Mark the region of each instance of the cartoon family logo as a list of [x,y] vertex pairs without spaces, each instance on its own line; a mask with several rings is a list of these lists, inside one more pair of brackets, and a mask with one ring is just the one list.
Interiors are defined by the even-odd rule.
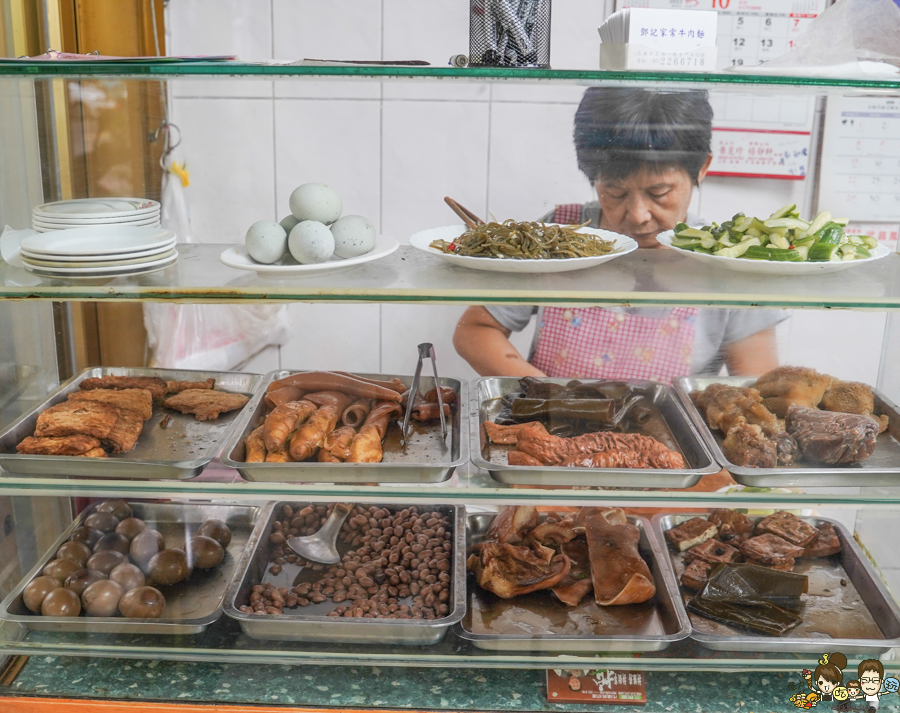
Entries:
[[[900,692],[900,680],[894,677],[885,678],[883,664],[877,659],[862,660],[857,667],[857,679],[844,681],[844,670],[847,666],[847,658],[840,652],[822,655],[814,672],[807,669],[802,672],[805,686],[810,690],[791,695],[790,701],[795,707],[805,709],[816,707],[821,703],[833,703],[832,709],[843,711],[876,711],[882,698],[890,694]],[[796,690],[796,684],[791,684],[791,688]]]

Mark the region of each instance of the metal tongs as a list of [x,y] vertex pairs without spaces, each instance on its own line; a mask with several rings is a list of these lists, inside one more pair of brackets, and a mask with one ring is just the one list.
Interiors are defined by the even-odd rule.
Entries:
[[438,408],[440,416],[442,438],[441,443],[442,449],[446,449],[446,440],[448,433],[448,428],[443,408],[444,404],[436,364],[434,349],[432,343],[420,343],[418,347],[418,360],[407,402],[402,427],[402,433],[404,444],[408,436],[409,421],[415,398],[419,390],[419,383],[424,359],[430,359],[432,364],[434,384],[437,395]]

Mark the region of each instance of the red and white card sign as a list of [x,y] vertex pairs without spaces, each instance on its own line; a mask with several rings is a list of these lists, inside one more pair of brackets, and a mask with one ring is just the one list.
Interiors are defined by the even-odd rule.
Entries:
[[588,703],[603,703],[637,705],[645,704],[647,700],[644,674],[638,671],[588,670],[551,669],[547,671],[547,690],[548,700],[553,703],[567,702]]
[[755,130],[749,129],[714,129],[713,134],[713,160],[708,175],[718,176],[791,179],[799,180],[805,177],[808,165],[810,133],[801,131]]

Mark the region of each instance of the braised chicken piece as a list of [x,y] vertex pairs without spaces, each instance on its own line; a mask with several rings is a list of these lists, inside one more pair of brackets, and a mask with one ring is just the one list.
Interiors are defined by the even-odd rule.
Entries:
[[761,468],[774,468],[778,463],[776,444],[767,437],[759,425],[744,423],[737,423],[727,434],[722,445],[723,452],[728,461],[739,466]]
[[811,408],[817,407],[834,381],[833,377],[820,373],[813,369],[803,367],[784,366],[771,370],[757,379],[755,387],[763,398],[763,402],[769,410],[781,418],[785,417],[789,407],[794,404]]
[[802,453],[808,458],[815,461],[832,464],[848,464],[858,462],[869,457],[875,450],[880,423],[867,416],[833,412],[793,405],[788,409],[786,423],[788,432],[795,438]]
[[485,421],[483,425],[485,430],[485,434],[490,442],[496,444],[515,444],[518,440],[519,434],[524,427],[536,427],[546,432],[546,430],[542,423],[535,421],[520,424],[500,425],[490,421]]
[[874,396],[871,387],[863,383],[857,382],[847,382],[835,380],[832,385],[825,393],[819,405],[822,410],[869,416],[879,422],[879,433],[884,432],[889,425],[889,417],[885,415],[875,415],[875,405]]
[[482,543],[477,553],[470,554],[466,565],[475,575],[477,583],[482,587],[505,599],[556,586],[570,570],[570,561],[565,554],[556,554],[554,550],[537,545],[533,548],[519,546],[498,542]]

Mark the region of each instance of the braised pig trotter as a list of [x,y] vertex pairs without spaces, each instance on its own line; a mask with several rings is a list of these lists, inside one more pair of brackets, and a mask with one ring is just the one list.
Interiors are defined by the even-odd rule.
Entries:
[[846,464],[858,462],[867,458],[874,452],[880,424],[869,416],[822,411],[793,404],[787,411],[786,426],[788,431],[795,439],[804,455],[812,460],[832,464]]

